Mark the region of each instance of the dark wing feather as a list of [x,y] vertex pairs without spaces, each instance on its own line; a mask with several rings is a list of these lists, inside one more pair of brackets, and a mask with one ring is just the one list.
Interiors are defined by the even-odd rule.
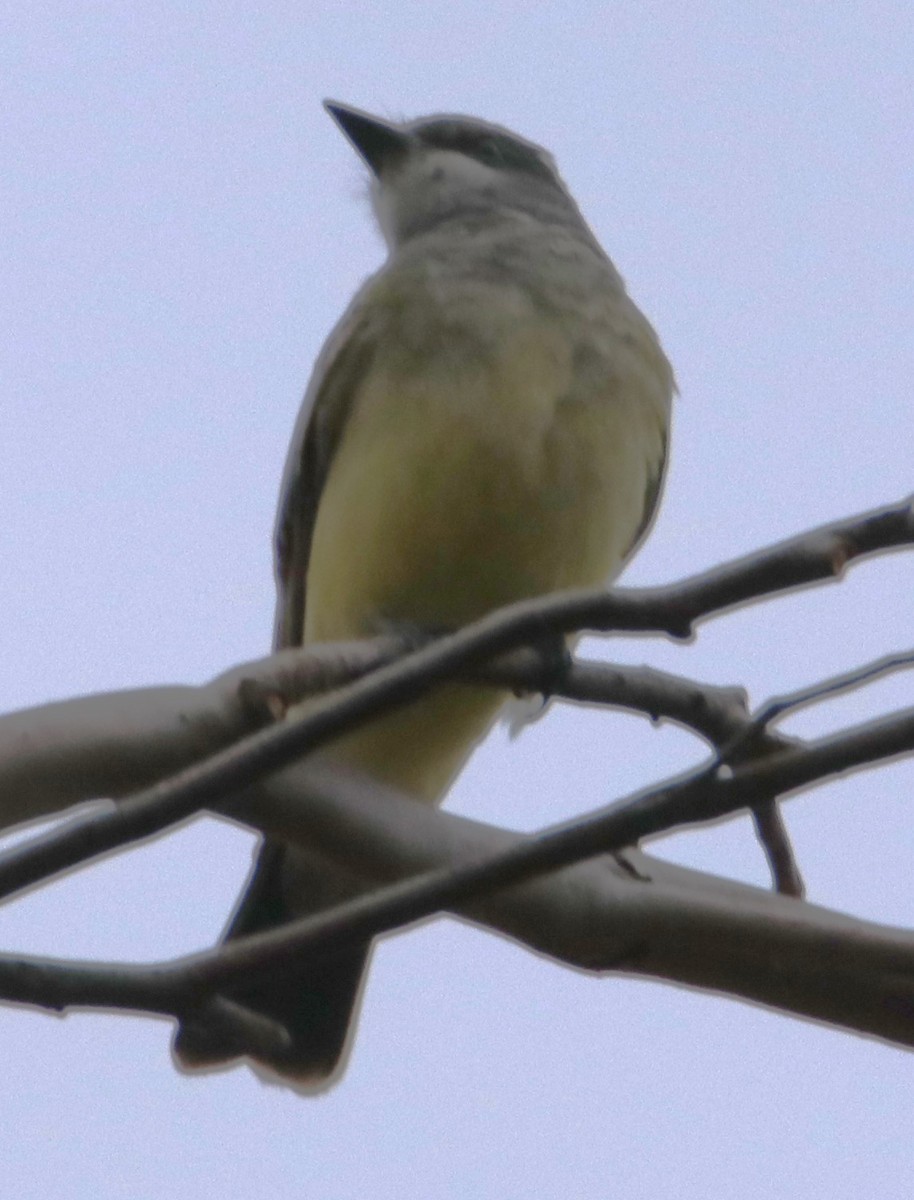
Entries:
[[306,396],[294,430],[282,482],[275,533],[275,563],[277,598],[274,637],[274,650],[301,645],[303,641],[308,560],[319,501],[360,381],[369,368],[376,344],[363,309],[355,306],[335,331],[319,359],[313,382]]
[[[362,378],[370,366],[376,342],[363,306],[357,301],[331,337],[319,359],[293,434],[281,489],[275,537],[277,601],[274,634],[275,649],[301,645],[303,640],[308,559],[321,494]],[[294,1083],[310,1088],[323,1086],[340,1063],[359,993],[370,945],[365,943],[325,957],[298,974],[285,975],[230,993],[236,1001],[281,1023],[292,1039],[287,1051],[264,1064]],[[300,851],[293,858],[283,843],[266,839],[259,851],[253,871],[223,937],[228,939],[275,927],[339,900],[347,889]],[[176,1054],[187,1066],[210,1066],[236,1058],[243,1050],[218,1030],[182,1022],[175,1039]],[[311,907],[290,909],[286,899],[291,882],[298,897],[311,891]]]
[[661,455],[653,470],[649,475],[646,484],[643,505],[643,516],[635,533],[625,551],[623,559],[627,562],[646,537],[652,526],[657,514],[665,480],[668,455],[668,435],[663,433],[661,443]]

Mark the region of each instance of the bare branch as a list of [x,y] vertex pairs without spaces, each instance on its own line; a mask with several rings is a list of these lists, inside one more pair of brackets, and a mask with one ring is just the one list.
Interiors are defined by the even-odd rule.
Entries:
[[[914,1044],[914,936],[674,866],[629,850],[620,861],[604,855],[462,905],[462,912],[564,962],[590,970],[618,970],[708,988],[908,1045]],[[387,789],[368,788],[325,768],[307,767],[270,780],[247,802],[245,817],[258,810],[267,829],[301,834],[302,821],[308,826],[307,843],[340,856],[341,867],[351,869],[354,843],[366,881],[442,866],[459,875],[459,862],[522,850],[529,839],[422,806]],[[213,952],[153,967],[100,967],[0,957],[0,996],[55,1009],[84,1005],[191,1014],[209,1020],[210,987],[250,979],[250,969],[275,970],[286,955],[287,934],[270,935],[278,951],[270,964],[262,955],[263,938],[229,944]],[[291,955],[301,966],[300,941]]]
[[38,853],[25,848],[9,852],[0,869],[0,895],[6,895],[97,854],[153,834],[319,747],[378,713],[418,698],[437,682],[528,643],[539,643],[547,635],[581,630],[662,632],[686,637],[697,620],[754,598],[837,575],[851,559],[911,543],[914,538],[914,507],[910,502],[825,526],[671,587],[612,592],[570,592],[523,602],[498,611],[456,633],[440,639],[339,689],[331,698],[309,705],[304,715],[293,715],[278,725],[254,733],[236,745],[220,750],[204,763],[187,768],[123,801],[113,813],[101,814],[44,839]]
[[200,968],[210,988],[224,987],[239,969],[245,973],[300,965],[304,956],[325,948],[364,940],[434,913],[472,900],[480,894],[524,882],[535,875],[636,844],[644,837],[716,818],[788,791],[795,791],[838,774],[914,750],[914,706],[888,718],[856,726],[803,747],[793,747],[771,757],[733,769],[713,766],[619,801],[604,810],[534,835],[498,855],[399,883],[282,928],[232,942],[230,957],[213,958]]
[[[207,806],[340,858],[341,870],[352,870],[354,852],[391,855],[368,871],[387,886],[279,930],[265,932],[171,965],[103,967],[0,958],[0,996],[53,1008],[84,1004],[173,1014],[225,1032],[238,1047],[274,1052],[288,1036],[283,1028],[236,1003],[230,993],[253,975],[300,969],[303,959],[452,908],[564,960],[592,969],[621,969],[711,988],[914,1045],[914,938],[670,866],[623,848],[651,835],[750,807],[781,889],[798,893],[802,885],[775,803],[777,797],[850,770],[914,750],[914,708],[807,744],[775,735],[767,726],[783,712],[911,661],[897,656],[747,714],[746,695],[649,670],[572,662],[561,674],[536,648],[555,636],[578,631],[662,633],[687,638],[697,622],[754,599],[835,577],[855,558],[914,544],[914,508],[910,502],[830,525],[667,588],[571,593],[518,603],[454,634],[403,652],[402,639],[290,652],[236,669],[202,689],[157,689],[68,702],[0,720],[0,789],[8,821],[31,818],[88,796],[143,788],[109,813],[97,814],[7,853],[0,862],[0,896],[116,847],[152,834]],[[711,765],[618,802],[607,809],[527,839],[463,821],[455,847],[430,835],[431,857],[399,833],[366,838],[366,809],[380,811],[377,787],[357,817],[325,778],[330,807],[277,796],[278,770],[380,712],[413,700],[451,676],[623,707],[679,722],[718,749]],[[340,690],[289,714],[290,706],[333,687]],[[416,826],[416,805],[402,797],[390,802],[409,806],[411,830]]]
[[[121,796],[171,774],[233,742],[263,724],[263,703],[276,696],[283,711],[310,695],[362,675],[403,650],[398,639],[377,639],[365,642],[333,644],[290,650],[245,664],[200,687],[154,687],[78,697],[0,716],[0,829],[46,816],[76,803],[101,796]],[[574,660],[559,679],[537,651],[522,648],[483,667],[470,677],[499,687],[534,692],[549,687],[553,696],[586,703],[597,703],[647,715],[651,720],[670,719],[716,746],[733,739],[745,728],[748,712],[744,690],[697,682],[653,669]]]
[[[536,874],[636,842],[642,836],[696,820],[709,819],[780,790],[796,788],[815,779],[914,748],[914,708],[885,721],[867,723],[805,747],[787,750],[773,758],[732,770],[706,770],[616,804],[595,815],[519,841],[495,855],[409,879],[280,929],[235,941],[215,952],[198,956],[185,966],[191,976],[175,979],[162,968],[130,970],[123,993],[125,1006],[147,1007],[156,1010],[186,1008],[189,994],[202,996],[260,972],[271,974],[299,967],[308,954],[371,937],[440,910],[476,901],[481,892],[518,884]],[[106,969],[79,968],[71,1003],[99,1003],[112,978]],[[45,974],[36,988],[30,963],[11,959],[14,982],[2,985],[4,996],[34,1001],[50,978]],[[303,811],[294,805],[281,832],[292,839],[301,836]],[[372,838],[352,838],[351,829],[343,839],[347,846],[370,846]],[[255,820],[257,811],[239,801],[238,810],[249,820]],[[145,1002],[148,988],[158,988],[159,1000]],[[66,976],[55,975],[56,982],[67,987]],[[790,927],[802,910],[794,907]],[[411,822],[419,817],[414,803]],[[31,979],[32,992],[23,990]]]
[[[202,689],[179,688],[139,690],[61,702],[0,719],[0,746],[5,742],[8,756],[0,758],[0,788],[8,813],[40,815],[55,809],[49,798],[69,804],[99,795],[116,795],[198,758],[207,744],[216,750],[245,721],[236,697],[224,695],[224,680],[231,678],[235,687],[250,681],[265,694],[283,678],[301,679],[334,673],[342,662],[351,662],[360,643],[288,652],[252,665],[261,675],[239,668]],[[715,743],[717,737],[735,736],[748,722],[742,690],[720,688],[654,670],[575,661],[568,666],[558,691],[572,700],[608,703],[656,718],[664,715]],[[173,822],[168,804],[172,778],[152,789],[165,797],[163,807],[138,834],[132,820],[123,820],[137,796],[112,811],[92,813],[0,856],[0,896],[5,896],[95,856],[153,834]],[[535,687],[543,677],[542,657],[534,651],[519,650],[480,672],[485,680],[498,686]]]
[[283,708],[358,677],[404,653],[402,639],[378,638],[369,641],[323,645],[307,649],[287,650],[238,666],[199,687],[173,686],[131,689],[58,701],[0,716],[0,829],[56,813],[72,804],[102,796],[121,796],[145,786],[211,754],[273,720],[267,698],[277,696]]

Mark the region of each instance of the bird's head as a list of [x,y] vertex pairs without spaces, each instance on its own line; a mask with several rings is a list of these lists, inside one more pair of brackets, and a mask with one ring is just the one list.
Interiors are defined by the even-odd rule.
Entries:
[[525,212],[539,220],[559,221],[580,220],[576,207],[561,180],[549,152],[498,125],[459,115],[432,116],[405,123],[394,123],[329,100],[324,105],[372,171],[372,203],[388,244],[394,248],[450,219],[513,211]]

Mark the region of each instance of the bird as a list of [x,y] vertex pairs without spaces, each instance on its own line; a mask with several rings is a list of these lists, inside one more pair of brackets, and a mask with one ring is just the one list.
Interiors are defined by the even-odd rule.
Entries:
[[[463,115],[435,115],[399,123],[335,101],[324,106],[369,169],[371,203],[389,252],[385,261],[357,292],[317,359],[293,435],[281,487],[275,538],[277,598],[275,649],[370,637],[390,628],[454,630],[505,604],[570,588],[609,585],[618,575],[651,525],[664,479],[675,379],[657,336],[584,219],[547,150],[499,125]],[[322,1090],[339,1078],[348,1055],[370,946],[365,944],[314,959],[298,973],[237,987],[228,997],[281,1024],[289,1036],[285,1050],[246,1052],[224,1031],[186,1020],[177,1031],[174,1054],[183,1068],[212,1068],[245,1057],[266,1076],[305,1092]],[[321,758],[437,805],[510,698],[504,692],[467,683],[450,683],[328,744]],[[225,937],[234,938],[274,927],[350,897],[359,886],[316,853],[267,839]]]

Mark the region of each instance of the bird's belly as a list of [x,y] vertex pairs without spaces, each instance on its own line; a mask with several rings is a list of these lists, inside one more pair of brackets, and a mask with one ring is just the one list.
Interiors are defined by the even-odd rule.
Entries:
[[404,621],[439,627],[454,627],[513,600],[568,587],[600,584],[617,570],[643,516],[645,494],[660,455],[647,418],[625,403],[559,402],[548,424],[498,421],[492,413],[421,411],[391,428],[382,421],[353,421],[338,451],[318,509],[309,564],[306,612],[306,642],[371,636],[383,621]]
[[[394,397],[371,397],[350,420],[325,485],[316,520],[308,573],[305,642],[333,641],[370,636],[388,622],[455,628],[502,604],[568,587],[600,584],[616,573],[639,525],[652,466],[651,430],[642,418],[644,407],[619,401],[537,401],[513,391],[493,405],[491,380],[476,404],[468,386],[449,394],[429,388]],[[478,740],[485,735],[506,697],[490,690],[452,684],[336,743],[331,752],[382,780],[434,800],[442,794]]]

